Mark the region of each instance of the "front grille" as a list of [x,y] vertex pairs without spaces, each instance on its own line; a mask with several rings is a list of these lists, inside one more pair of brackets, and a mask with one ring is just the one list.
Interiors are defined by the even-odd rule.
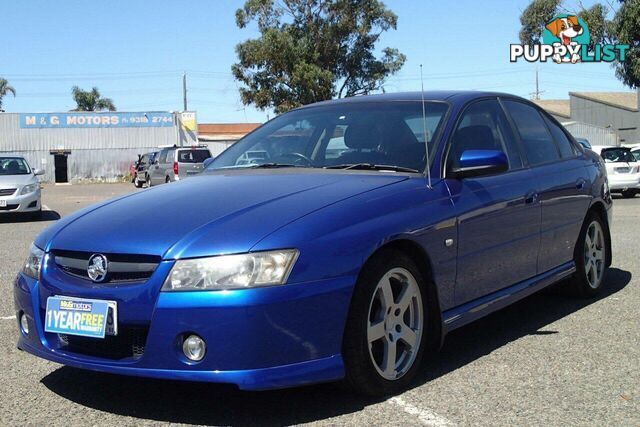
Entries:
[[9,188],[5,189],[0,189],[0,196],[9,196],[13,195],[16,191],[18,189],[14,188]]
[[6,206],[0,207],[0,211],[8,211],[17,209],[19,206],[19,204],[7,204]]
[[[126,254],[112,254],[104,253],[108,260],[108,272],[106,278],[102,283],[144,282],[152,275],[160,261],[160,257],[148,255]],[[63,251],[54,251],[54,257],[56,265],[63,271],[68,274],[86,280],[91,280],[88,276],[87,269],[89,260],[93,254],[89,252]]]
[[63,334],[58,335],[60,343],[60,349],[69,352],[90,356],[116,360],[128,358],[140,358],[144,353],[146,341],[148,333],[148,328],[138,327],[120,327],[117,336],[111,336],[107,335],[104,339],[83,337]]

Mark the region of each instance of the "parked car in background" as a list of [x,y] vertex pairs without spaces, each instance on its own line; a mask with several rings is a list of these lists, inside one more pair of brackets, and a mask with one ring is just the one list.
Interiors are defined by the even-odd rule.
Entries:
[[151,152],[140,156],[138,161],[136,165],[136,169],[134,179],[134,185],[138,188],[142,187],[149,182],[149,169],[153,164],[158,152]]
[[[65,217],[37,236],[13,287],[19,348],[42,358],[83,369],[137,376],[228,383],[254,390],[295,386],[343,379],[360,393],[386,397],[413,384],[426,349],[437,349],[448,333],[559,281],[577,297],[593,297],[605,289],[605,271],[611,263],[610,217],[612,204],[601,157],[581,147],[552,116],[529,101],[506,93],[440,91],[355,97],[309,105],[278,116],[225,150],[201,174],[167,187],[138,192]],[[166,149],[164,157],[195,161],[207,156],[203,149]],[[342,137],[345,149],[327,151],[330,137]],[[518,331],[522,325],[501,325]],[[255,152],[269,153],[258,161]]]
[[7,213],[29,213],[34,216],[40,216],[42,210],[40,185],[37,176],[42,175],[45,171],[38,169],[32,169],[23,157],[0,155],[0,214]]
[[575,138],[576,141],[581,144],[584,148],[588,149],[592,149],[592,147],[588,140],[585,138]]
[[609,188],[612,193],[618,193],[627,198],[633,198],[640,190],[640,163],[632,153],[630,148],[624,147],[594,147],[604,160],[609,181]]
[[148,186],[172,182],[194,175],[199,174],[204,169],[203,164],[205,160],[212,157],[209,149],[205,146],[195,146],[191,147],[176,147],[162,148],[155,157],[153,164],[149,167],[148,174]]

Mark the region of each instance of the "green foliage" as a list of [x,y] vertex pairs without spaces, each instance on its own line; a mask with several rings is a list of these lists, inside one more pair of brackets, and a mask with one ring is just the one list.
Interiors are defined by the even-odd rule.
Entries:
[[116,111],[116,108],[113,102],[110,98],[103,98],[96,87],[93,87],[91,91],[85,91],[76,86],[72,87],[72,96],[77,105],[73,111],[102,111],[106,110],[111,111]]
[[[574,13],[584,20],[590,31],[590,46],[603,43],[612,44],[627,44],[631,47],[626,51],[624,62],[619,59],[615,62],[616,76],[626,85],[632,88],[640,87],[640,0],[619,0],[620,6],[612,19],[608,20],[610,8],[598,2],[588,9],[584,8],[580,2],[578,3],[582,9],[572,13]],[[519,36],[521,43],[530,45],[540,42],[544,26],[555,15],[563,13],[570,13],[566,8],[562,7],[562,0],[533,0],[521,15],[520,20],[522,25]],[[614,7],[613,3],[609,3],[612,10]]]
[[16,94],[16,90],[11,86],[9,84],[7,80],[3,78],[0,78],[0,110],[2,109],[3,105],[3,98],[9,93],[11,93],[15,98]]
[[611,22],[610,29],[613,37],[621,44],[629,44],[630,47],[626,53],[625,61],[617,63],[616,68],[616,76],[628,86],[634,88],[640,88],[640,0],[627,0],[622,2],[621,6]]
[[541,42],[542,33],[547,22],[551,20],[556,13],[562,0],[533,0],[521,15],[520,20],[522,26],[519,35],[521,43],[525,45],[533,45]]
[[233,75],[244,85],[239,89],[243,104],[255,104],[259,109],[274,108],[277,114],[308,103],[339,97],[359,95],[380,89],[387,77],[400,69],[407,58],[396,49],[384,48],[380,58],[376,58],[374,50],[381,34],[397,27],[397,16],[377,0],[284,0],[277,2],[270,0],[247,0],[242,8],[236,11],[236,24],[243,29],[251,22],[256,22],[260,33],[260,38],[248,40],[236,46],[238,62],[232,66]]
[[607,27],[608,25],[606,16],[608,11],[606,7],[601,4],[597,3],[590,8],[582,10],[577,14],[587,25],[590,35],[590,47],[596,44],[608,43],[608,36]]

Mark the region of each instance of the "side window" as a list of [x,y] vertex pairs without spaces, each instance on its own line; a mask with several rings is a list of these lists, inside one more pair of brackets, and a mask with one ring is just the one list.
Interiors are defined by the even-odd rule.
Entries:
[[505,100],[504,104],[507,111],[511,116],[519,132],[528,161],[533,166],[561,159],[560,154],[540,114],[535,108],[518,101]]
[[161,164],[166,163],[166,158],[167,150],[162,150],[159,154],[158,159],[158,163]]
[[563,158],[567,158],[574,157],[576,154],[573,145],[563,130],[556,124],[547,117],[543,116],[546,123],[558,147]]
[[522,167],[523,163],[510,127],[500,105],[497,100],[483,100],[471,104],[463,113],[452,139],[447,159],[447,169],[455,168],[463,152],[467,150],[499,150],[505,152],[509,161],[509,170],[514,170]]
[[174,162],[175,154],[175,150],[168,150],[166,153],[165,163],[172,163]]

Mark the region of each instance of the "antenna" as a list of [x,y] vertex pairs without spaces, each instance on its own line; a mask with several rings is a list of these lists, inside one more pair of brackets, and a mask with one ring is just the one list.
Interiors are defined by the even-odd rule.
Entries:
[[426,169],[428,184],[428,188],[432,189],[431,175],[430,170],[430,161],[428,140],[426,120],[426,114],[424,94],[423,71],[423,67],[421,63],[420,66],[421,92],[422,109],[423,131],[425,144],[426,160]]

